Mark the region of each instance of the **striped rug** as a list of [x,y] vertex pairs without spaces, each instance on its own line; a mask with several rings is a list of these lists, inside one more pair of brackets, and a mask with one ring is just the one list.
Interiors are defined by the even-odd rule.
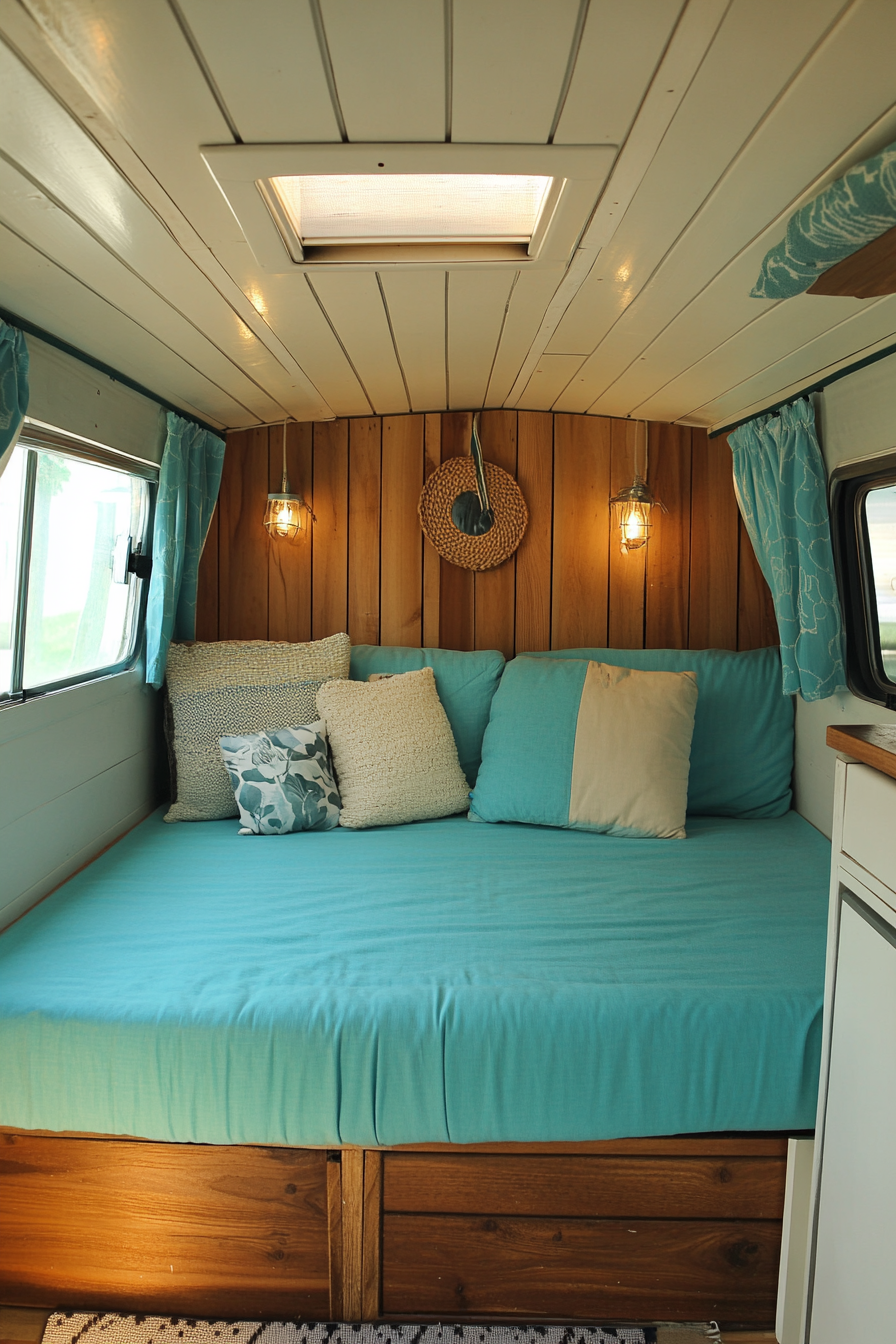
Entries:
[[403,1325],[247,1321],[234,1322],[199,1320],[192,1318],[109,1313],[55,1312],[48,1321],[42,1344],[656,1344],[657,1332],[651,1328],[595,1326]]

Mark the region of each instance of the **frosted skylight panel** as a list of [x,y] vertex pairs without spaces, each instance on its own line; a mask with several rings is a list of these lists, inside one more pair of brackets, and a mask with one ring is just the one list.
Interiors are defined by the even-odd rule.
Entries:
[[381,175],[335,175],[276,177],[271,180],[295,234],[305,246],[344,244],[393,243],[530,243],[553,178],[547,176],[482,174],[385,174]]

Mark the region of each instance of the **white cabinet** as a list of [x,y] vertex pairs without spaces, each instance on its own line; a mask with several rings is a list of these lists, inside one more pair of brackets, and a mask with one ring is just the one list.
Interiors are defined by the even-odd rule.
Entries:
[[888,883],[896,881],[896,783],[870,766],[838,762],[822,1071],[814,1167],[814,1210],[806,1318],[808,1344],[840,1344],[852,1338],[874,1341],[896,1339],[896,893]]

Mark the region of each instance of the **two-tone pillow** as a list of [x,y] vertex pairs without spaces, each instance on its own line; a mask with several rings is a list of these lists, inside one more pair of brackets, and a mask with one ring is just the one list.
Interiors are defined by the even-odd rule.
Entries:
[[325,722],[342,801],[341,826],[363,828],[437,818],[468,810],[469,788],[460,764],[452,730],[438,696],[432,667],[396,675],[373,682],[331,681],[320,688],[317,705]]
[[345,633],[317,641],[297,644],[262,641],[226,641],[170,645],[166,675],[166,733],[169,745],[172,803],[164,819],[168,822],[214,820],[237,816],[237,807],[219,749],[219,738],[284,728],[313,722],[320,718],[315,697],[324,680],[348,676],[350,661],[350,640]]
[[243,736],[225,736],[220,739],[220,752],[229,775],[242,825],[239,834],[280,835],[296,831],[332,829],[339,824],[340,797],[330,769],[324,725],[319,721],[308,725]]
[[697,682],[693,672],[645,672],[584,660],[557,660],[520,657],[509,663],[496,693],[483,743],[483,760],[471,800],[471,818],[492,822],[520,822],[634,837],[684,838],[690,749],[697,698]]

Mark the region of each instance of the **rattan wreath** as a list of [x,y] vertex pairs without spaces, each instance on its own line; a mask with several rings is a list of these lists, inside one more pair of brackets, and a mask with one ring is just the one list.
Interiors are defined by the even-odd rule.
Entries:
[[448,458],[427,480],[419,500],[418,513],[423,531],[440,555],[454,565],[476,571],[492,570],[510,558],[520,544],[528,523],[528,509],[520,487],[511,475],[493,463],[485,462],[484,468],[489,497],[495,520],[489,531],[480,536],[470,536],[456,527],[451,518],[451,509],[457,496],[466,491],[477,491],[474,460],[471,456]]

